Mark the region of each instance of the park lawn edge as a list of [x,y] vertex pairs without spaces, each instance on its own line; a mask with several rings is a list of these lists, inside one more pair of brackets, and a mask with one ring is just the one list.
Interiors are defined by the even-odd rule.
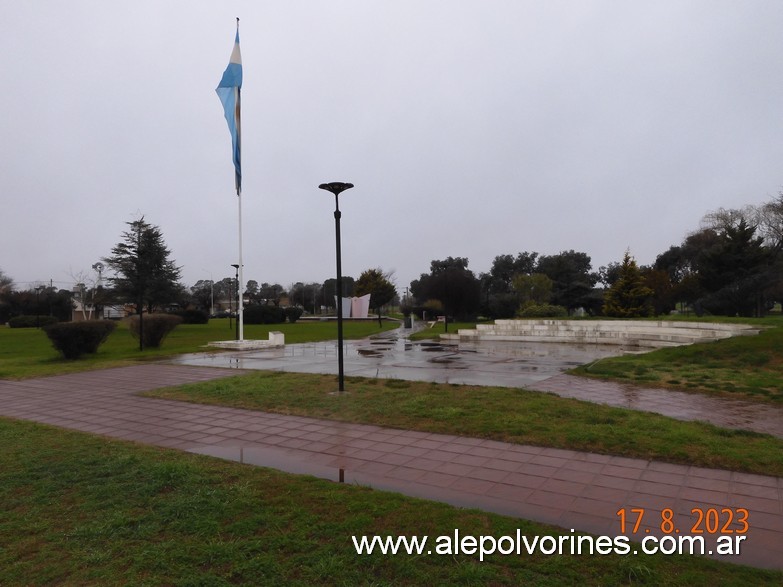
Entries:
[[523,389],[353,377],[346,377],[347,393],[338,397],[332,394],[335,376],[274,371],[256,371],[215,380],[150,390],[140,394],[149,397],[387,427],[489,439],[513,443],[620,456],[783,477],[783,439],[755,432],[720,428],[709,423],[678,420],[657,414],[604,405]]
[[352,485],[348,485],[172,450],[102,437],[41,424],[0,418],[0,440],[9,449],[0,455],[0,499],[6,506],[0,522],[0,584],[231,584],[248,585],[363,584],[388,585],[453,584],[623,585],[633,583],[664,585],[779,585],[783,577],[782,572],[758,569],[692,556],[644,555],[640,556],[494,556],[479,562],[475,556],[357,556],[350,535],[448,535],[458,528],[463,535],[512,535],[518,528],[526,535],[568,535],[567,531],[538,523]]

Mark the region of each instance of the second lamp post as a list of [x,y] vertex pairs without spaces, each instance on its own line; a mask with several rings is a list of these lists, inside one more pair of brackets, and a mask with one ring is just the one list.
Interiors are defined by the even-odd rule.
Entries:
[[344,391],[343,343],[343,323],[342,300],[341,246],[340,231],[340,222],[341,214],[339,208],[339,194],[344,191],[354,187],[353,183],[335,182],[320,184],[319,188],[333,193],[335,197],[335,209],[334,216],[335,220],[336,242],[336,271],[337,275],[336,296],[338,331],[338,389],[340,392]]

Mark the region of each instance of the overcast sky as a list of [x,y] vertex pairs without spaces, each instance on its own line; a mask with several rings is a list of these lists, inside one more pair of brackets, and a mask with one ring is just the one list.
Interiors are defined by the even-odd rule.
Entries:
[[232,275],[238,254],[237,213],[229,132],[215,90],[230,57],[238,15],[245,82],[242,88],[244,277],[262,282],[322,281],[334,275],[334,197],[316,187],[328,181],[349,181],[357,187],[341,195],[343,274],[355,276],[372,266],[394,271],[399,292],[428,268],[431,260],[466,256],[474,273],[488,272],[495,255],[533,250],[548,255],[572,249],[590,254],[595,268],[620,259],[627,248],[644,265],[682,239],[709,210],[766,202],[783,187],[783,2],[776,0],[633,1],[549,0],[371,0],[257,2],[0,0],[0,59],[4,89],[0,95],[0,268],[21,287],[40,280],[67,288],[118,243],[127,223],[141,215],[160,228],[186,283]]

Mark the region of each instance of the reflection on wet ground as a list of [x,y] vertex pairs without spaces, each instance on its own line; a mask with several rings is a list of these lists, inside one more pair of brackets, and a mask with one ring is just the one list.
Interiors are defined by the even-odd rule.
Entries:
[[[556,375],[574,366],[623,353],[618,346],[562,343],[472,343],[449,344],[433,341],[410,341],[402,329],[375,338],[356,341],[346,341],[344,347],[344,369],[345,375],[451,383],[523,387]],[[174,360],[177,364],[331,374],[337,372],[337,341],[287,345],[283,348],[236,352],[207,352],[182,356]]]
[[[600,380],[580,378],[564,374],[567,369],[606,357],[622,354],[625,349],[617,346],[564,343],[479,342],[454,344],[431,341],[410,341],[402,329],[371,339],[345,342],[344,351],[344,371],[350,376],[520,388],[526,388],[593,402],[662,414],[677,419],[706,421],[722,427],[745,429],[783,437],[783,407],[654,388],[644,388]],[[239,352],[207,352],[181,356],[171,361],[178,364],[243,369],[252,369],[327,374],[337,374],[337,341],[288,345],[282,348]]]

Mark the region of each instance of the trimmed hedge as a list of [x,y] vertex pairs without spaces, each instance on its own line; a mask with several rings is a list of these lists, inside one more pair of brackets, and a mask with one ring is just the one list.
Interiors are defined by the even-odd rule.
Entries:
[[170,313],[173,315],[181,317],[183,321],[182,324],[207,324],[209,319],[208,313],[202,310],[190,309],[185,310],[180,310]]
[[293,306],[285,308],[285,315],[290,323],[294,323],[300,318],[303,313],[303,309]]
[[527,318],[538,318],[561,317],[566,317],[568,314],[567,309],[563,306],[547,304],[531,304],[523,308],[518,312],[517,316]]
[[48,316],[22,315],[10,318],[8,322],[10,328],[34,328],[39,326],[43,327],[52,324],[58,323],[58,319],[54,317]]
[[73,360],[77,359],[84,354],[93,354],[115,329],[118,324],[107,320],[96,320],[91,321],[60,323],[49,324],[44,329],[55,349],[62,353],[65,358]]
[[284,309],[279,307],[255,304],[245,307],[243,311],[243,319],[245,324],[275,324],[285,322],[286,318],[286,314]]
[[[158,348],[169,333],[175,329],[183,320],[181,317],[170,314],[150,314],[144,316],[143,323],[143,346],[146,348]],[[132,335],[137,339],[139,338],[140,324],[139,316],[135,315],[130,318],[129,325],[129,329]]]

